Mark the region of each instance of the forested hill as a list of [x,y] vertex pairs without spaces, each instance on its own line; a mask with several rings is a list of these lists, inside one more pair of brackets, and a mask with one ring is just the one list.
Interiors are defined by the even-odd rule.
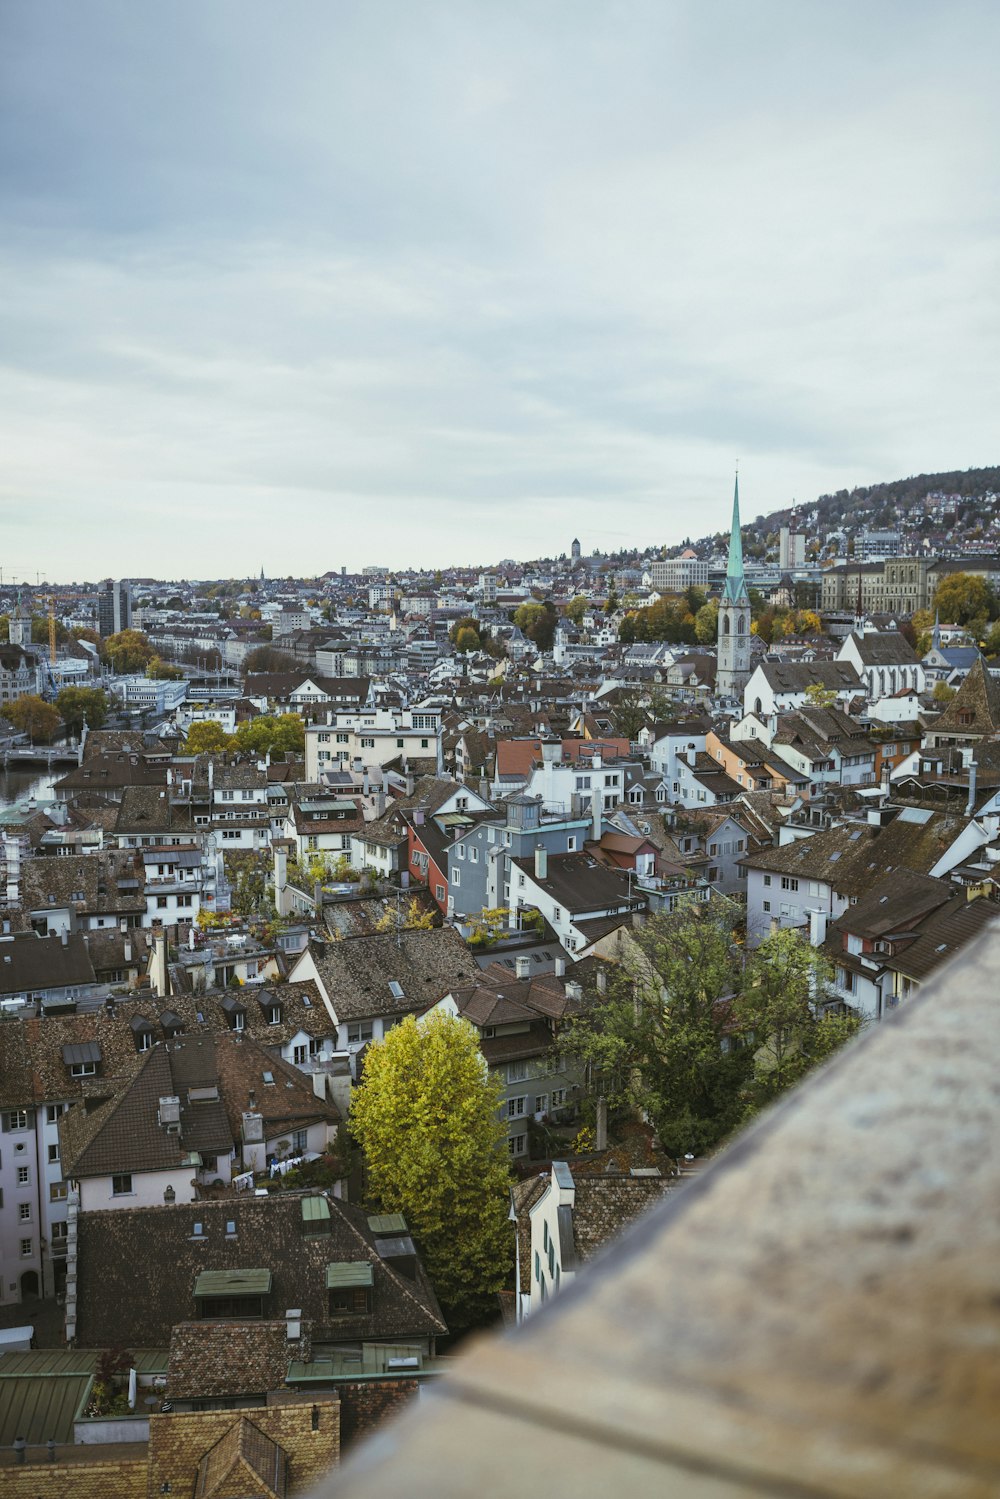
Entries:
[[[799,521],[813,536],[822,537],[839,530],[900,528],[922,531],[941,529],[972,532],[977,526],[987,529],[991,520],[1000,512],[1000,466],[926,474],[823,495],[815,501],[795,505]],[[762,543],[790,521],[793,506],[770,512],[744,524],[744,540]],[[709,549],[718,544],[721,533],[691,544],[700,552],[703,545]]]

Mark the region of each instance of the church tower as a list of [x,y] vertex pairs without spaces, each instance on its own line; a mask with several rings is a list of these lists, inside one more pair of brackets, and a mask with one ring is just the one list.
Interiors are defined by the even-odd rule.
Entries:
[[18,590],[16,606],[9,620],[9,641],[11,645],[15,645],[25,648],[31,646],[31,614],[23,605],[20,590]]
[[725,697],[740,697],[750,675],[750,635],[751,607],[744,577],[737,474],[734,495],[732,526],[726,579],[719,607],[716,687],[718,695]]

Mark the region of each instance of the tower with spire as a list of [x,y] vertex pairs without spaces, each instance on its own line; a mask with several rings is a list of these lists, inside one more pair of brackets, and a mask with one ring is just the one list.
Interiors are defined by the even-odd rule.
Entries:
[[717,693],[724,697],[740,697],[750,676],[750,637],[751,607],[744,574],[739,506],[738,473],[735,482],[732,523],[727,572],[718,614]]

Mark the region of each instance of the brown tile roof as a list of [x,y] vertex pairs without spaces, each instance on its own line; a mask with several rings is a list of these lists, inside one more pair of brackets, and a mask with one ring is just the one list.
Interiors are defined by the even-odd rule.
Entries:
[[[266,1317],[297,1306],[312,1323],[314,1342],[351,1342],[440,1335],[446,1331],[434,1293],[419,1263],[415,1280],[408,1279],[380,1257],[364,1211],[329,1196],[330,1234],[304,1235],[302,1227],[301,1194],[283,1193],[264,1198],[235,1195],[218,1202],[89,1212],[79,1215],[78,1264],[78,1340],[82,1346],[167,1347],[174,1325],[195,1316],[194,1286],[201,1271],[265,1268],[271,1272],[271,1290],[264,1308]],[[366,1261],[372,1268],[373,1308],[370,1315],[330,1315],[325,1270],[330,1263]],[[194,1221],[202,1223],[202,1235],[193,1237]],[[235,1234],[227,1234],[227,1223],[235,1223]]]
[[979,656],[959,687],[954,698],[949,701],[940,715],[930,727],[933,734],[953,733],[960,737],[979,735],[993,736],[1000,733],[1000,683],[989,672],[983,659]]
[[83,935],[70,934],[64,943],[60,936],[41,937],[26,933],[0,940],[0,996],[39,993],[65,987],[83,987],[95,985],[95,976]]
[[167,1379],[167,1394],[173,1400],[266,1393],[283,1387],[291,1358],[309,1362],[311,1355],[311,1338],[309,1328],[303,1325],[301,1337],[289,1344],[286,1321],[282,1319],[249,1322],[204,1320],[180,1322],[174,1326],[171,1333]]

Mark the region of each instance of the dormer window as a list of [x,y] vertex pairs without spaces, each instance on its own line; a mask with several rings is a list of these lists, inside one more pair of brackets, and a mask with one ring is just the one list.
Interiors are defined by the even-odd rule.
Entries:
[[372,1310],[373,1290],[373,1268],[369,1261],[329,1263],[326,1270],[326,1281],[329,1313],[332,1318],[354,1317],[370,1315]]
[[281,1007],[276,1005],[269,1007],[268,1014],[268,1023],[273,1025],[280,1024],[282,1017]]

